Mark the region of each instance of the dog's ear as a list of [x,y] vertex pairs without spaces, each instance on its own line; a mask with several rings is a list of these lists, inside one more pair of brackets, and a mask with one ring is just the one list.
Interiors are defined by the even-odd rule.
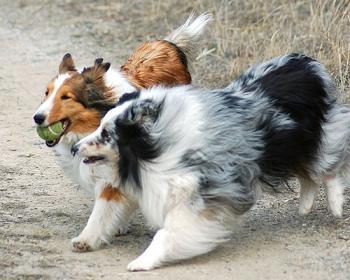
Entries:
[[93,67],[84,68],[82,72],[82,77],[83,75],[85,85],[88,103],[100,106],[102,104],[110,109],[112,105],[109,101],[106,103],[102,101],[111,99],[112,95],[112,89],[106,86],[103,78],[105,73],[107,72],[110,67],[110,63],[103,63],[103,58],[99,58],[95,60]]
[[144,100],[133,102],[133,103],[126,111],[120,120],[122,122],[126,124],[137,124],[141,126],[144,126],[155,122],[158,118],[161,109],[161,105],[150,99],[144,99]]
[[70,53],[68,53],[63,56],[63,57],[59,67],[59,74],[63,74],[69,71],[77,71],[75,67],[74,62]]
[[[142,138],[148,139],[150,137],[149,135],[150,129],[155,122],[158,118],[161,110],[160,105],[149,99],[134,101],[115,121],[116,133],[118,136],[121,144],[130,143],[134,143],[138,141]],[[139,149],[136,146],[135,149]]]
[[82,74],[86,83],[88,84],[91,83],[101,83],[101,80],[103,80],[103,75],[107,72],[111,65],[110,63],[103,63],[103,58],[97,58],[95,61],[93,66],[92,67],[88,67],[83,69]]
[[151,127],[159,116],[160,110],[160,106],[152,100],[144,100],[140,101],[134,101],[128,109],[119,117],[115,121],[115,126],[116,134],[118,137],[119,150],[121,154],[127,155],[128,159],[134,158],[137,159],[150,160],[156,158],[161,152],[156,136],[151,133]]
[[104,73],[108,71],[111,65],[109,62],[103,63],[103,58],[97,58],[94,63],[95,72],[99,70],[104,72]]
[[95,60],[94,65],[94,66],[86,68],[83,69],[82,73],[85,83],[89,89],[89,87],[94,88],[100,88],[105,87],[105,85],[103,79],[104,74],[107,72],[110,67],[110,63],[103,63],[103,58],[99,58]]

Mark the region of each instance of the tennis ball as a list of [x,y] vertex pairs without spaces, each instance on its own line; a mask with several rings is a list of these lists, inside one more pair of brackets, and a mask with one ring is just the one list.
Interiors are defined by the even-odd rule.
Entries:
[[64,128],[62,122],[61,123],[60,121],[46,127],[43,127],[37,126],[37,133],[39,136],[41,138],[47,141],[53,141],[57,139],[61,134]]

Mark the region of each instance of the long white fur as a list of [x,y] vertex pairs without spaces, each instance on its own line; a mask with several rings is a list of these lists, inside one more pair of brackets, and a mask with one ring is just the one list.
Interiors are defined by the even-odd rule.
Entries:
[[187,57],[189,62],[191,62],[195,60],[198,53],[199,48],[200,44],[200,37],[204,31],[207,24],[212,20],[212,16],[208,13],[204,13],[199,16],[193,21],[194,16],[194,12],[192,12],[184,24],[174,31],[164,39],[169,41],[180,47]]
[[[104,166],[115,165],[104,173],[104,179],[120,185],[127,197],[135,199],[142,212],[152,227],[159,229],[146,251],[128,265],[130,271],[152,269],[169,262],[192,257],[209,251],[228,238],[239,217],[223,205],[216,203],[213,214],[207,207],[199,190],[200,178],[195,171],[191,172],[180,164],[189,147],[193,151],[211,152],[214,148],[210,139],[217,141],[233,141],[233,146],[244,150],[249,162],[259,158],[263,146],[257,135],[244,125],[233,138],[228,140],[221,133],[215,134],[215,128],[209,132],[205,129],[216,123],[214,127],[223,129],[226,123],[230,123],[225,114],[221,115],[215,109],[215,92],[203,92],[191,86],[182,86],[170,89],[160,87],[142,91],[136,102],[135,108],[144,101],[150,100],[156,104],[162,104],[161,116],[154,122],[148,132],[164,150],[156,158],[149,161],[140,161],[140,174],[143,190],[136,190],[132,182],[121,182],[113,154],[118,154],[118,148],[110,143],[100,142],[102,129],[112,132],[116,130],[116,121],[119,117],[128,119],[128,108],[134,101],[128,101],[107,113],[100,126],[94,133],[77,144],[79,154],[86,157],[102,154],[106,156],[107,162]],[[350,123],[350,106],[335,104],[328,113],[326,122],[322,124],[323,135],[320,150],[314,163],[310,168],[310,179],[300,178],[301,188],[299,213],[305,215],[311,211],[319,188],[318,181],[323,180],[327,187],[327,199],[330,210],[335,217],[341,217],[344,200],[343,194],[345,182],[349,181]],[[236,88],[235,95],[247,100],[255,100],[257,117],[270,108],[271,101],[263,96],[253,97],[247,92],[239,92],[241,88],[240,79],[227,88]],[[282,57],[273,61],[276,63],[267,69],[265,64],[251,68],[252,73],[249,77],[253,80],[271,70],[284,64],[287,58]],[[284,126],[292,128],[295,124],[290,117],[277,109],[271,121],[276,129]],[[259,167],[241,162],[237,155],[237,163],[243,167],[248,177],[254,178]],[[236,187],[234,180],[230,188],[224,186],[209,193],[214,197],[225,194],[229,197],[231,190]],[[331,93],[333,89],[331,81],[317,68],[324,77],[324,85]],[[252,192],[253,200],[257,198],[259,190],[259,184]],[[220,167],[224,168],[225,161],[229,156],[225,154],[222,159]],[[241,125],[239,118],[233,118],[237,126]],[[256,145],[256,149],[248,150],[251,145]],[[209,97],[207,103],[201,100]],[[249,132],[241,136],[245,129]],[[131,116],[137,113],[133,110]],[[240,168],[237,172],[243,172]]]
[[136,205],[132,200],[124,201],[120,203],[113,200],[108,200],[99,198],[106,185],[101,185],[97,184],[95,188],[96,196],[97,197],[95,203],[92,213],[84,229],[78,237],[72,239],[73,250],[77,251],[88,250],[94,250],[98,248],[103,244],[108,244],[111,237],[115,234],[124,234],[127,232],[130,218],[136,209]]
[[[239,220],[238,216],[223,212],[219,214],[215,213],[207,213],[204,203],[198,195],[198,178],[194,175],[185,174],[180,170],[170,170],[176,164],[189,143],[194,149],[203,145],[203,135],[197,128],[201,126],[203,109],[195,100],[188,102],[189,95],[198,90],[188,86],[173,88],[166,102],[166,114],[159,125],[159,129],[165,136],[178,135],[177,139],[167,152],[151,164],[143,163],[142,169],[146,171],[141,173],[143,185],[142,195],[135,193],[133,188],[127,186],[123,190],[128,198],[137,199],[138,205],[150,226],[155,229],[159,229],[153,239],[150,245],[143,254],[129,264],[127,268],[131,271],[152,269],[173,261],[184,259],[209,252],[219,244],[227,240]],[[127,103],[108,112],[100,126],[94,133],[83,139],[78,143],[80,152],[86,157],[95,152],[88,143],[92,142],[98,138],[104,128],[112,129],[116,115],[120,114],[128,107]],[[154,88],[149,91],[144,91],[141,98],[146,99],[151,98],[157,100],[164,98],[164,88]],[[115,184],[121,184],[116,175],[117,166],[111,169],[110,175],[103,176],[107,181],[116,179]],[[183,103],[181,113],[171,104],[174,102]],[[182,101],[178,98],[183,92],[187,92],[188,99]],[[111,149],[108,143],[104,149]],[[173,118],[180,113],[181,118]],[[157,134],[157,127],[155,127],[153,133]],[[186,130],[178,128],[186,126]],[[193,205],[194,197],[197,202]],[[184,134],[178,134],[179,130]]]
[[[73,181],[81,186],[97,200],[88,223],[82,233],[77,237],[72,239],[73,250],[78,251],[85,251],[91,249],[97,249],[102,243],[108,243],[114,232],[124,233],[128,225],[128,219],[125,217],[130,217],[135,209],[134,204],[129,200],[125,203],[118,203],[114,201],[102,201],[99,197],[105,186],[105,182],[100,180],[105,176],[111,176],[112,171],[108,168],[102,165],[94,165],[90,166],[83,163],[83,158],[79,156],[73,157],[71,153],[71,147],[81,139],[89,135],[69,132],[61,138],[60,142],[53,148],[57,157],[59,164],[65,172]],[[183,50],[187,57],[189,62],[193,59],[199,48],[199,37],[203,32],[206,25],[211,19],[210,14],[203,14],[194,20],[192,13],[187,21],[170,35],[165,39],[175,44]],[[121,72],[116,69],[111,68],[104,74],[104,80],[107,86],[112,88],[115,97],[119,97],[122,94],[134,91],[135,89],[128,81]],[[54,83],[54,90],[49,97],[39,108],[36,113],[42,113],[48,116],[53,104],[56,92],[67,78],[69,78],[69,74],[62,74],[57,77]],[[43,125],[48,125],[47,118]]]
[[[317,162],[312,167],[313,172],[313,186],[308,193],[303,191],[304,187],[301,186],[302,190],[300,194],[301,201],[308,200],[311,202],[312,198],[315,199],[315,195],[321,183],[323,183],[326,187],[327,203],[330,210],[335,217],[342,217],[343,213],[344,196],[343,195],[344,189],[349,186],[350,178],[350,110],[350,106],[346,104],[342,104],[335,107],[330,111],[327,117],[327,121],[323,126],[324,135],[321,150],[325,152],[320,154]],[[307,214],[310,212],[305,209],[305,205],[301,202],[299,210],[300,213]],[[318,175],[323,173],[327,174],[323,179]]]
[[319,189],[319,185],[310,179],[301,178],[299,179],[300,185],[300,197],[299,214],[302,215],[306,215],[310,213],[314,205],[316,195],[317,195]]
[[133,86],[132,86],[120,71],[111,67],[104,75],[104,80],[107,86],[113,89],[118,95],[135,91],[137,89]]

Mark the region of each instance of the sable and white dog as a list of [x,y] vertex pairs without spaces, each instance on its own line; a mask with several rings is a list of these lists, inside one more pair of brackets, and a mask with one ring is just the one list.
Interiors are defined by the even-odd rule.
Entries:
[[[149,223],[158,230],[149,246],[142,255],[128,265],[128,270],[149,270],[166,263],[191,257],[208,252],[229,237],[238,218],[255,204],[261,186],[266,184],[275,185],[292,177],[298,177],[301,183],[300,214],[310,213],[321,180],[326,185],[329,209],[337,218],[342,215],[344,185],[349,182],[350,106],[337,104],[334,95],[336,90],[330,76],[319,62],[300,54],[290,54],[253,66],[224,89],[209,91],[191,86],[182,86],[171,88],[158,87],[131,94],[115,108],[107,113],[98,129],[73,147],[72,153],[85,158],[86,167],[95,167],[95,180],[100,182],[95,207],[89,220],[90,230],[85,237],[98,236],[103,239],[112,229],[124,224],[138,206]],[[105,186],[110,185],[118,186],[115,190]]]
[[[84,68],[81,72],[77,70],[70,54],[64,56],[59,68],[59,73],[48,85],[45,95],[45,99],[35,113],[34,120],[37,125],[46,126],[60,121],[64,123],[64,130],[56,141],[46,141],[47,146],[53,147],[59,162],[65,172],[76,182],[98,199],[95,208],[100,207],[100,198],[108,200],[123,199],[117,191],[118,186],[108,186],[100,197],[102,187],[96,177],[96,173],[100,176],[105,170],[93,166],[89,166],[83,163],[83,158],[78,156],[72,158],[71,149],[74,144],[97,129],[102,118],[110,108],[114,108],[117,101],[122,102],[128,96],[122,97],[123,93],[129,93],[139,89],[159,84],[171,86],[178,84],[191,84],[191,77],[188,66],[194,59],[200,48],[200,37],[211,18],[209,14],[205,13],[195,18],[191,15],[186,22],[163,40],[158,40],[144,43],[137,48],[120,70],[112,69],[109,63],[103,63],[103,59],[97,59],[93,67]],[[97,227],[102,230],[95,233],[95,225],[92,217],[80,235],[72,240],[73,249],[78,252],[97,249],[103,243],[108,243],[110,237],[116,233],[126,233],[128,225],[128,219],[120,217],[117,224],[102,224]],[[124,212],[132,213],[135,207],[133,202],[123,204]],[[112,208],[109,215],[118,215],[118,208],[114,213]]]

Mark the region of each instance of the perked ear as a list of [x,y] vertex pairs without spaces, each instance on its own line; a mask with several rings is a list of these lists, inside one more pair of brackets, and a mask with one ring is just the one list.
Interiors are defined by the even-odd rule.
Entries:
[[158,119],[159,114],[161,110],[161,104],[156,104],[153,100],[149,99],[145,99],[138,102],[134,102],[129,109],[128,109],[120,120],[122,122],[126,124],[137,124],[142,126],[153,123]]
[[63,74],[69,71],[77,71],[75,67],[74,62],[72,58],[71,54],[67,53],[68,54],[65,54],[59,67],[59,74]]
[[103,58],[97,58],[94,63],[94,66],[85,68],[83,69],[82,74],[84,77],[86,83],[88,84],[95,83],[101,80],[104,74],[107,72],[111,65],[110,63],[103,63]]
[[98,58],[95,60],[94,67],[96,70],[99,69],[104,70],[102,71],[107,72],[109,69],[111,65],[109,62],[105,63],[103,63],[103,58]]
[[113,93],[112,88],[107,87],[103,78],[104,75],[108,70],[110,66],[110,63],[103,63],[103,58],[99,58],[95,60],[95,61],[93,66],[85,68],[83,70],[81,73],[84,80],[86,95],[88,102],[89,106],[99,107],[105,113],[114,106],[115,102],[115,98],[113,97]]
[[[158,136],[150,133],[152,125],[158,120],[162,105],[155,103],[153,100],[147,99],[145,100],[137,101],[133,101],[133,104],[120,116],[115,121],[115,129],[118,139],[119,151],[121,155],[121,159],[125,161],[122,168],[128,168],[128,163],[132,164],[129,168],[137,166],[134,164],[138,159],[149,160],[156,158],[160,154],[161,150],[159,146]],[[134,182],[139,183],[136,177]],[[127,162],[125,162],[126,158]]]

